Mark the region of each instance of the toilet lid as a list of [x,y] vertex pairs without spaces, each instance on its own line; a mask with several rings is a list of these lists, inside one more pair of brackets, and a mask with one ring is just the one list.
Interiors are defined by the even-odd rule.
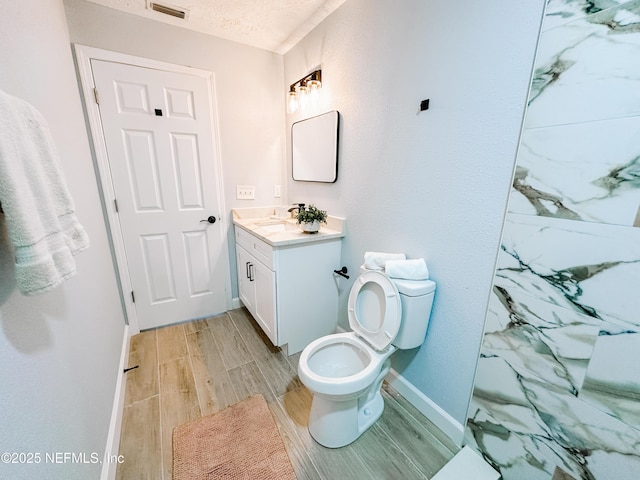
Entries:
[[355,332],[376,350],[382,351],[391,343],[396,336],[400,327],[401,315],[401,305],[399,293],[394,283],[385,275],[376,271],[367,271],[357,278],[350,292],[348,303],[348,318],[351,329]]

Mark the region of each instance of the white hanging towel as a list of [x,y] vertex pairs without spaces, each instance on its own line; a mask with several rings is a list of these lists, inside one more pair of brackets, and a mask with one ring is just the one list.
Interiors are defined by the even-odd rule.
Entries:
[[429,274],[427,266],[423,258],[418,259],[392,260],[385,261],[385,271],[386,275],[392,278],[415,280],[425,280],[429,278]]
[[385,262],[389,260],[402,260],[406,258],[404,254],[400,253],[369,252],[365,252],[364,257],[364,265],[366,269],[373,270],[381,270],[385,267]]
[[51,290],[76,273],[76,268],[73,256],[89,247],[89,239],[76,217],[73,203],[66,186],[48,127],[44,118],[32,105],[0,90],[0,204],[5,216],[9,238],[15,249],[16,281],[19,290],[25,295],[35,295]]

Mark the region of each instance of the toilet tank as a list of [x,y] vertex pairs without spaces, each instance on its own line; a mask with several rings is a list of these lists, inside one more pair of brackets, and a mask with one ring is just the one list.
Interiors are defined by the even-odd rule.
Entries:
[[423,344],[426,334],[430,318],[436,286],[435,282],[428,280],[414,280],[392,279],[398,289],[400,296],[402,308],[402,319],[399,331],[392,343],[395,346],[400,349],[411,349],[419,347]]

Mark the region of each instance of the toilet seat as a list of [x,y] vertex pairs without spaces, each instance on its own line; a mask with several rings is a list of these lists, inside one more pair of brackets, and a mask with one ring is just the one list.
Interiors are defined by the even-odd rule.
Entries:
[[399,293],[395,285],[389,277],[377,271],[367,271],[360,275],[351,289],[348,301],[348,318],[351,329],[368,344],[376,350],[381,351],[387,348],[399,332],[402,311]]
[[[381,365],[390,356],[389,352],[379,353],[368,347],[367,343],[352,331],[324,336],[314,341],[303,350],[298,366],[298,374],[303,383],[315,394],[320,394],[326,396],[339,396],[350,397],[359,395],[371,385],[380,371]],[[351,370],[344,376],[344,362],[339,354],[335,358],[331,358],[339,349],[349,349],[361,351],[361,359],[350,366]],[[323,358],[318,359],[315,355],[319,353]],[[334,368],[335,372],[328,373]]]

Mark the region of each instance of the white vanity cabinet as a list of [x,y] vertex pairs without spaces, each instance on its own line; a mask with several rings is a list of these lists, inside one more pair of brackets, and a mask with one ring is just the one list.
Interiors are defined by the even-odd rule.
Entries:
[[259,261],[244,248],[237,243],[236,249],[239,283],[239,296],[241,300],[257,321],[270,339],[275,343],[277,336],[275,317],[275,273]]
[[239,295],[240,299],[275,346],[286,346],[288,355],[301,351],[308,343],[324,335],[335,333],[338,310],[338,290],[334,270],[340,268],[341,248],[341,238],[322,239],[318,236],[318,241],[279,245],[270,245],[257,236],[236,225],[235,232]]

